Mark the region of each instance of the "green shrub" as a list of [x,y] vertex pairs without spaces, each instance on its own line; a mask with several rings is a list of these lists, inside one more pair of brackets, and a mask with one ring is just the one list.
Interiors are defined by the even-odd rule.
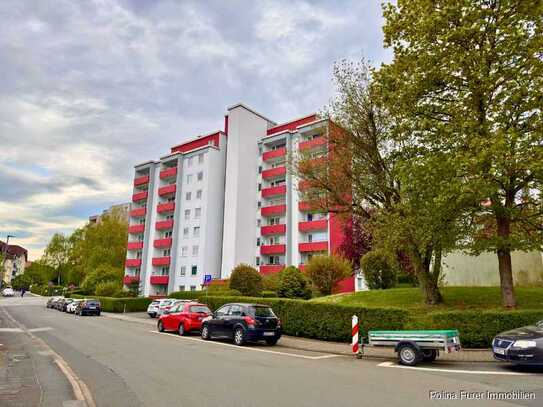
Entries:
[[260,297],[263,298],[277,298],[278,296],[276,292],[272,291],[265,290],[261,292]]
[[120,285],[122,285],[122,281],[124,270],[108,265],[101,265],[94,270],[87,274],[82,283],[80,287],[88,292],[95,292],[96,288],[100,283],[107,282],[116,282]]
[[102,282],[97,284],[96,286],[95,293],[97,296],[110,297],[114,297],[117,293],[121,292],[122,295],[122,287],[118,282],[114,281],[108,281],[106,282]]
[[313,283],[323,295],[330,295],[335,285],[341,280],[348,277],[352,274],[352,267],[349,261],[342,257],[331,255],[319,255],[311,258],[311,259],[306,266],[305,271]]
[[139,312],[146,311],[148,306],[153,300],[152,298],[143,297],[133,298],[118,298],[95,296],[86,296],[75,294],[72,295],[73,298],[91,298],[99,300],[101,304],[103,312],[108,312],[118,313],[127,312]]
[[277,292],[279,288],[280,276],[281,278],[282,271],[278,272],[276,272],[267,274],[262,276],[263,288],[263,290],[268,291]]
[[373,250],[364,255],[361,260],[361,268],[367,284],[370,289],[385,289],[394,287],[397,283],[397,266],[392,256],[391,256],[385,251],[377,249],[378,250]]
[[250,265],[244,264],[240,264],[234,268],[230,276],[229,287],[239,291],[244,295],[249,296],[258,296],[263,289],[262,277],[258,271]]
[[309,299],[312,295],[309,282],[304,274],[299,269],[294,266],[289,266],[282,271],[279,280],[279,286],[277,292],[277,297],[292,298],[300,298]]

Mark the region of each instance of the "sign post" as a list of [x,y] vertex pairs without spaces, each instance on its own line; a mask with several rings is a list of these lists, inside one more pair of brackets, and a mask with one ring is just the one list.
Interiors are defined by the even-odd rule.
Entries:
[[352,319],[352,349],[353,355],[354,355],[358,358],[362,358],[362,352],[360,347],[359,334],[359,320],[357,316],[353,314]]

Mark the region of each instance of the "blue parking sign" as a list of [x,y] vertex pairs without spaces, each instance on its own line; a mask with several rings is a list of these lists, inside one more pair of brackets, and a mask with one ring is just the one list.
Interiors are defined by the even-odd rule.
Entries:
[[204,284],[211,282],[212,278],[212,275],[205,275],[204,278]]

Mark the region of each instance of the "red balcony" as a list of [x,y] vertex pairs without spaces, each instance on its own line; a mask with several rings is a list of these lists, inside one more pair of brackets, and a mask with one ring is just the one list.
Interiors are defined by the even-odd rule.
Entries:
[[286,147],[282,147],[275,150],[269,151],[263,153],[262,157],[264,161],[268,161],[273,159],[282,157],[286,156]]
[[160,172],[160,178],[163,179],[164,179],[176,176],[177,174],[177,167],[170,167],[172,168],[165,169]]
[[279,224],[275,225],[271,225],[263,226],[261,228],[261,235],[270,235],[285,234],[286,230],[286,225],[284,224]]
[[145,229],[145,224],[137,224],[133,225],[130,225],[128,228],[128,233],[135,234],[143,233]]
[[170,220],[158,221],[155,224],[155,229],[158,230],[165,230],[172,229],[173,227],[173,219],[168,219]]
[[285,204],[281,204],[279,205],[275,205],[261,208],[261,215],[264,216],[271,216],[284,214],[286,211],[286,206]]
[[169,276],[167,275],[152,275],[150,278],[150,283],[156,285],[167,285],[169,281]]
[[170,264],[170,256],[166,256],[162,257],[154,257],[152,260],[152,265],[155,266],[169,266]]
[[260,252],[262,255],[266,255],[283,254],[286,252],[286,245],[284,244],[276,244],[272,245],[264,245],[260,246]]
[[146,184],[149,182],[149,176],[147,175],[143,176],[137,177],[134,179],[134,186],[138,186]]
[[315,206],[308,202],[302,201],[300,203],[299,201],[298,207],[299,211],[304,212],[311,212],[315,210],[316,209]]
[[143,243],[142,241],[139,241],[135,242],[128,242],[127,245],[127,250],[139,250],[143,249]]
[[166,238],[164,239],[160,239],[154,240],[154,242],[153,246],[156,248],[170,248],[172,244],[172,239],[170,238]]
[[281,185],[279,186],[266,188],[262,189],[262,196],[266,198],[269,197],[279,195],[285,195],[286,193],[286,185]]
[[299,264],[298,269],[303,272],[305,271],[305,264]]
[[176,191],[176,185],[174,184],[169,184],[171,185],[164,186],[159,188],[158,191],[159,196],[162,196],[170,194],[174,194]]
[[157,207],[157,212],[160,213],[164,213],[173,212],[175,208],[175,202],[165,202],[167,203],[158,204]]
[[131,210],[130,212],[130,216],[133,217],[144,217],[146,214],[146,208],[144,207],[140,208],[136,208]]
[[325,146],[327,142],[326,138],[324,137],[317,137],[317,138],[299,143],[299,150],[304,151],[302,150],[307,150],[319,147]]
[[305,191],[311,187],[311,182],[307,180],[301,180],[298,184],[298,190],[301,191]]
[[142,262],[142,260],[140,259],[126,259],[125,264],[126,267],[131,268],[140,267]]
[[135,282],[139,282],[139,276],[136,275],[136,276],[125,275],[123,279],[123,283],[126,285],[128,285]]
[[325,219],[321,219],[323,220],[318,220],[302,222],[299,222],[299,231],[302,232],[309,232],[313,231],[326,230],[327,226],[327,220]]
[[133,202],[137,202],[139,201],[146,200],[148,196],[148,192],[147,191],[143,191],[141,192],[140,192],[133,194],[132,199]]
[[300,243],[299,246],[299,252],[317,252],[328,251],[328,242],[326,241],[321,241],[323,242]]
[[269,179],[287,175],[286,174],[286,167],[284,166],[280,166],[282,167],[278,167],[265,170],[262,171],[262,175],[263,179]]
[[285,267],[285,265],[261,265],[260,268],[260,273],[263,274],[269,274],[276,273],[282,271]]

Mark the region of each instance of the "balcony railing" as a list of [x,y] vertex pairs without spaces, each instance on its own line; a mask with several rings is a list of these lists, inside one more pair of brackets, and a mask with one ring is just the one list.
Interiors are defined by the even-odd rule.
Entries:
[[123,279],[123,283],[126,285],[130,285],[130,284],[135,282],[139,282],[139,275],[132,276],[128,275],[125,275]]
[[299,245],[299,252],[318,252],[327,251],[328,249],[328,242],[326,241],[320,241],[322,242],[301,243]]
[[128,228],[128,233],[135,234],[143,233],[145,229],[145,224],[137,224],[133,225],[130,225]]
[[282,147],[275,150],[268,151],[263,153],[262,157],[264,161],[269,161],[277,158],[284,157],[286,154],[286,147]]
[[275,225],[271,225],[263,226],[261,228],[261,235],[272,235],[285,234],[286,230],[286,225],[284,224],[279,224]]
[[139,250],[143,249],[143,242],[141,241],[138,241],[134,242],[128,242],[127,245],[127,250]]
[[156,248],[170,248],[172,244],[172,238],[165,238],[163,239],[158,239],[154,240],[154,242],[153,246]]
[[133,217],[144,217],[146,214],[146,208],[144,207],[140,207],[142,208],[135,208],[130,211],[130,216]]
[[286,206],[285,204],[281,204],[279,205],[275,205],[261,208],[261,215],[267,217],[276,215],[280,215],[286,213]]
[[261,265],[260,268],[260,273],[263,274],[269,274],[276,273],[282,271],[285,267],[285,265],[281,264],[279,265]]
[[284,254],[286,251],[286,245],[284,244],[274,244],[272,245],[264,245],[260,246],[260,253],[263,255]]
[[126,267],[131,268],[140,267],[142,262],[142,260],[140,259],[126,259],[125,264]]
[[266,198],[269,197],[279,195],[285,195],[286,193],[286,185],[279,185],[281,186],[270,187],[262,189],[262,196]]
[[134,180],[134,186],[138,186],[143,185],[149,183],[149,176],[147,175],[143,175],[145,176],[136,177]]
[[170,194],[174,194],[176,191],[176,186],[175,184],[171,184],[159,188],[158,191],[159,196],[162,196]]
[[152,275],[150,278],[150,283],[156,285],[167,285],[169,281],[169,276],[167,275]]
[[304,212],[311,212],[316,210],[317,209],[314,204],[309,203],[311,202],[304,201],[302,201],[298,203],[298,207],[299,211]]
[[278,167],[265,170],[262,171],[262,175],[263,179],[270,179],[282,176],[285,176],[287,171],[285,166],[280,166],[282,167]]
[[166,256],[162,257],[154,257],[152,260],[152,265],[155,266],[169,266],[170,264],[170,260],[171,260],[170,256]]
[[143,191],[141,192],[140,192],[133,194],[132,199],[133,202],[137,202],[139,201],[146,200],[148,196],[148,192],[147,191]]
[[158,230],[165,230],[172,229],[173,227],[173,219],[170,219],[162,221],[157,221],[155,224],[155,229]]
[[302,150],[307,150],[319,147],[325,146],[327,143],[327,141],[325,137],[317,137],[317,138],[299,143],[299,150],[304,151]]
[[170,167],[172,168],[165,169],[161,171],[160,172],[160,177],[161,179],[165,179],[176,176],[177,174],[177,167]]
[[299,223],[298,227],[300,232],[309,232],[313,231],[326,230],[327,228],[327,221],[326,219],[322,219],[320,220],[309,221],[303,222],[299,222]]
[[164,213],[173,212],[175,208],[175,202],[165,202],[167,203],[162,203],[157,205],[157,212],[160,213]]

